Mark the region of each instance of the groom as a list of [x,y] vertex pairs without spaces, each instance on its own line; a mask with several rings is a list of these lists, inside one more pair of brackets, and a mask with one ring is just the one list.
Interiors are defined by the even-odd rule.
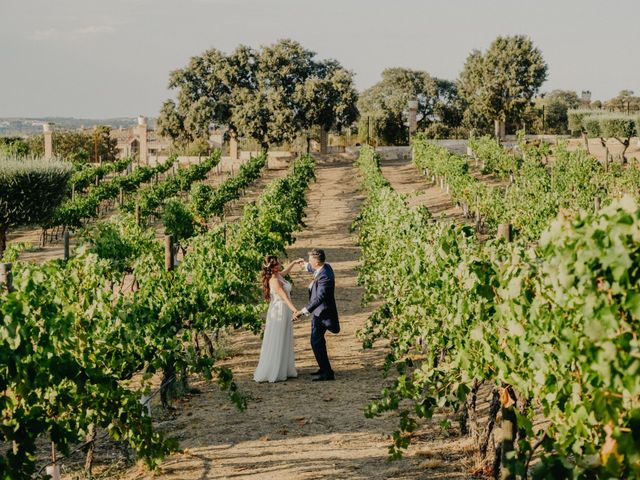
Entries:
[[309,261],[305,263],[303,259],[298,260],[303,263],[307,272],[314,273],[314,279],[309,288],[309,304],[300,311],[295,312],[294,319],[298,318],[302,315],[312,315],[311,345],[320,370],[312,376],[312,381],[325,381],[334,380],[334,373],[331,367],[327,353],[324,335],[327,330],[335,334],[339,333],[340,328],[335,298],[335,280],[334,273],[330,265],[325,262],[325,252],[320,249],[314,249],[309,252]]

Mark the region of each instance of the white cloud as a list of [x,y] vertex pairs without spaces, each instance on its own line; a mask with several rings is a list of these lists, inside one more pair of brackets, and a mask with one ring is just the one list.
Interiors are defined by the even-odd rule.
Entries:
[[111,26],[107,25],[91,25],[89,26],[75,29],[71,34],[78,35],[88,35],[105,33],[109,34],[115,32],[115,28]]
[[59,30],[51,28],[52,29],[38,30],[34,31],[30,37],[34,40],[45,40],[59,38],[61,33]]

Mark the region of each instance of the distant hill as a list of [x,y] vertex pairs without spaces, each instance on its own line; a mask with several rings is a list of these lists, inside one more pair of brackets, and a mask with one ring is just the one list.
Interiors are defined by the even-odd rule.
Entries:
[[[96,125],[108,125],[115,129],[122,127],[127,128],[131,127],[137,124],[137,117],[127,117],[100,119],[85,119],[69,117],[51,117],[23,118],[11,117],[13,118],[0,117],[0,136],[26,136],[43,133],[42,124],[48,122],[54,123],[54,129],[63,130],[78,130],[82,128],[92,128]],[[148,118],[149,129],[155,128],[155,118]]]

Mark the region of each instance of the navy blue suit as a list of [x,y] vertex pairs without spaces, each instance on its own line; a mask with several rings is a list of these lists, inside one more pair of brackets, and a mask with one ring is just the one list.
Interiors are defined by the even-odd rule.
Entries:
[[[334,273],[330,265],[325,263],[323,267],[319,270],[309,290],[309,302],[305,309],[312,315],[311,346],[320,369],[321,375],[333,377],[333,371],[330,364],[327,353],[324,335],[327,330],[335,334],[339,333],[340,327],[335,297],[335,278]],[[309,264],[306,270],[313,271]]]

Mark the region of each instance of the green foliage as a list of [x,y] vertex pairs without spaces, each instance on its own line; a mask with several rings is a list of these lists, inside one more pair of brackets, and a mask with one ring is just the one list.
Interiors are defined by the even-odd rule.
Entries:
[[362,93],[358,101],[358,109],[360,113],[360,119],[358,124],[359,136],[362,141],[366,141],[369,125],[371,128],[370,141],[389,145],[406,144],[408,139],[408,128],[405,124],[408,101],[418,100],[417,122],[419,131],[437,122],[448,127],[455,127],[459,125],[462,115],[455,84],[432,77],[426,72],[400,68],[389,68],[384,70],[380,81]]
[[95,254],[101,259],[109,262],[109,269],[116,274],[134,271],[136,262],[147,255],[155,259],[157,265],[161,265],[164,252],[162,247],[156,240],[155,232],[137,225],[133,216],[125,214],[113,216],[107,220],[96,222],[96,224],[80,231],[80,236],[84,245],[86,245],[88,252]]
[[131,163],[131,159],[124,159],[109,163],[105,163],[101,165],[82,166],[72,174],[69,184],[75,186],[75,191],[77,194],[96,182],[96,178],[100,180],[110,173],[122,173]]
[[0,263],[11,263],[17,261],[21,253],[23,252],[32,250],[34,248],[33,244],[26,242],[14,242],[6,247],[4,254],[0,259]]
[[545,95],[544,99],[539,103],[545,107],[545,132],[560,134],[564,134],[568,132],[568,113],[569,109],[577,109],[580,105],[580,100],[576,92],[572,91],[558,90],[553,90]]
[[635,117],[617,114],[617,115],[606,114],[601,116],[599,119],[603,137],[608,138],[628,138],[633,137],[636,133],[635,123],[637,122]]
[[596,115],[585,115],[582,119],[583,131],[586,132],[588,137],[593,138],[598,138],[602,136],[602,131],[600,117],[603,115],[600,114]]
[[201,163],[192,165],[188,168],[180,169],[175,174],[156,184],[151,185],[139,190],[135,198],[132,198],[121,207],[123,211],[131,213],[135,211],[136,204],[139,206],[141,218],[147,217],[155,212],[159,208],[163,206],[166,200],[176,195],[180,192],[185,192],[189,191],[193,183],[205,179],[208,173],[219,163],[221,153],[219,149]]
[[206,137],[210,123],[227,126],[236,134],[253,138],[265,149],[269,144],[291,141],[314,125],[323,125],[326,129],[351,124],[357,115],[355,104],[357,95],[353,82],[353,74],[343,68],[335,61],[315,61],[315,53],[303,48],[299,43],[289,40],[283,40],[257,51],[242,45],[228,55],[214,48],[192,58],[186,67],[172,72],[169,87],[178,89],[178,104],[171,101],[164,103],[158,123],[161,133],[183,143]]
[[608,100],[604,103],[604,107],[608,110],[618,111],[624,113],[630,114],[632,112],[637,112],[640,108],[640,97],[633,94],[633,91],[629,90],[621,90],[616,97]]
[[630,116],[622,114],[613,114],[601,112],[591,115],[584,115],[582,118],[582,126],[589,136],[593,138],[628,138],[633,137],[636,133],[636,125],[637,117]]
[[[234,382],[230,370],[215,365],[215,360],[197,346],[204,333],[241,326],[257,331],[261,324],[257,277],[264,254],[281,251],[300,225],[304,211],[306,186],[313,177],[313,158],[305,157],[295,161],[290,174],[272,183],[258,202],[247,207],[239,225],[231,229],[226,242],[221,228],[192,238],[183,262],[171,272],[164,271],[162,248],[154,239],[154,232],[137,227],[131,215],[100,223],[86,234],[86,243],[69,262],[51,261],[43,265],[15,264],[14,292],[0,291],[0,315],[4,320],[0,338],[0,383],[2,390],[0,440],[14,448],[2,451],[0,469],[7,478],[30,478],[35,470],[36,444],[47,438],[64,454],[71,445],[82,440],[91,424],[104,429],[114,440],[125,440],[150,467],[177,447],[176,443],[157,432],[139,401],[141,394],[148,391],[148,379],[156,372],[170,366],[210,378],[215,375],[219,384],[239,408],[246,408],[246,400]],[[114,282],[123,282],[125,273],[131,273],[139,286],[129,294],[114,294]],[[130,380],[138,372],[144,373],[140,386]]]
[[6,243],[6,234],[9,229],[21,226],[36,225],[48,221],[52,216],[64,198],[67,190],[67,184],[72,173],[72,166],[68,163],[54,161],[9,159],[0,159],[0,257],[3,253]]
[[[53,130],[53,152],[56,157],[74,163],[86,163],[92,161],[97,163],[101,158],[103,162],[116,161],[117,152],[117,140],[110,137],[110,127],[106,126],[97,126],[94,130],[88,131],[73,131]],[[32,156],[41,157],[44,155],[44,135],[34,135],[26,139],[25,142],[28,148],[28,154]]]
[[185,135],[186,133],[184,126],[184,118],[178,113],[175,102],[172,100],[168,100],[164,102],[157,120],[156,127],[157,131],[160,136],[172,138],[176,144],[181,145],[188,142],[189,138]]
[[175,158],[171,157],[163,164],[152,167],[145,166],[136,168],[131,174],[119,176],[108,182],[102,182],[91,190],[87,195],[80,195],[63,203],[50,220],[41,224],[42,228],[49,228],[60,225],[67,227],[78,228],[82,226],[83,220],[97,217],[98,208],[103,201],[116,198],[121,190],[125,193],[135,192],[141,184],[150,180],[157,174],[165,172],[173,165]]
[[173,237],[178,243],[193,236],[195,232],[195,223],[194,216],[190,209],[179,198],[170,198],[164,203],[161,220],[165,228],[165,234],[174,236]]
[[479,138],[470,137],[468,144],[476,156],[482,160],[483,169],[483,173],[493,173],[504,179],[509,177],[509,175],[518,171],[521,161],[512,153],[507,152],[498,141],[489,136],[484,136]]
[[567,111],[568,121],[568,128],[573,134],[577,134],[581,132],[585,131],[584,126],[584,119],[588,117],[593,117],[604,114],[601,110],[585,109],[571,109]]
[[499,37],[495,39],[484,54],[474,49],[468,57],[458,82],[458,91],[465,103],[465,126],[489,133],[494,120],[509,121],[517,124],[528,105],[547,77],[547,65],[540,50],[534,46],[532,41],[527,36],[518,35],[507,37]]
[[29,148],[26,142],[22,138],[18,137],[0,137],[0,157],[4,156],[7,157],[25,157],[29,155]]
[[495,141],[488,137],[470,140],[470,145],[487,172],[499,174],[505,179],[508,173],[513,174],[513,183],[505,188],[487,186],[468,173],[468,166],[465,158],[451,154],[446,148],[431,144],[421,137],[417,137],[414,142],[414,161],[421,170],[428,170],[430,174],[445,178],[453,198],[457,202],[479,210],[484,225],[492,234],[501,223],[511,223],[517,236],[530,241],[536,241],[550,222],[561,210],[566,214],[573,214],[582,209],[590,211],[594,208],[594,199],[597,195],[605,203],[625,193],[637,196],[640,189],[640,171],[634,166],[610,166],[608,173],[597,160],[580,150],[569,152],[563,144],[554,151],[554,161],[549,168],[541,163],[542,157],[549,154],[548,148],[543,144],[539,146],[523,146],[526,160],[522,161],[505,150]]
[[199,217],[205,220],[212,216],[222,216],[224,212],[224,206],[230,201],[239,198],[241,191],[257,179],[260,175],[267,162],[267,153],[263,152],[261,155],[252,158],[246,163],[241,166],[237,174],[228,178],[215,189],[209,186],[200,184],[196,184],[192,187],[190,195],[190,201],[193,209]]
[[[390,453],[395,458],[407,447],[418,417],[431,417],[436,407],[461,408],[474,384],[485,382],[495,388],[510,384],[524,401],[517,410],[520,435],[511,459],[516,469],[523,472],[536,440],[545,437],[536,470],[537,478],[635,478],[639,475],[637,463],[640,392],[634,326],[640,314],[634,299],[639,298],[640,252],[640,207],[628,197],[596,213],[581,212],[574,219],[557,219],[534,247],[492,241],[480,243],[468,227],[431,221],[422,209],[413,209],[384,181],[372,150],[362,149],[359,164],[368,196],[357,224],[363,261],[358,280],[365,286],[365,301],[377,300],[381,303],[359,334],[367,347],[380,338],[389,338],[387,365],[394,381],[365,411],[369,417],[398,409],[399,424]],[[548,422],[534,423],[538,408],[526,408],[527,404],[539,406]]]

